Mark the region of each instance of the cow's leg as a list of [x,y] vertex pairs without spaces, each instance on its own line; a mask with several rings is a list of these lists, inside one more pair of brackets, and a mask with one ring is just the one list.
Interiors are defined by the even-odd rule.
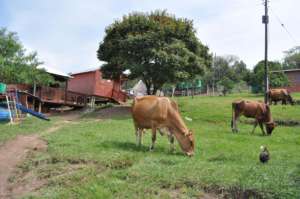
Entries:
[[240,115],[239,114],[236,110],[234,113],[234,117],[232,119],[233,128],[232,131],[237,133],[238,131],[237,124],[237,120],[239,120]]
[[168,136],[170,143],[170,151],[173,152],[175,151],[174,139],[174,135],[171,133],[169,133]]
[[154,148],[155,143],[156,139],[156,127],[153,126],[152,129],[152,143],[150,147],[150,151],[152,151]]
[[139,146],[139,129],[135,123],[134,125],[136,138],[136,145]]
[[264,130],[263,123],[261,122],[259,122],[259,125],[264,136],[265,135],[266,135]]
[[142,138],[144,130],[145,129],[139,128],[138,127],[137,136],[137,145],[140,147],[142,144]]
[[257,126],[258,122],[259,121],[255,120],[254,127],[251,133],[253,134]]

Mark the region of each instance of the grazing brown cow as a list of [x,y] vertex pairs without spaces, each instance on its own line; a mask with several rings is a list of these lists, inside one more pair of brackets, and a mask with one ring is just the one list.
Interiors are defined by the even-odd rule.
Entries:
[[250,118],[255,118],[254,128],[253,128],[252,132],[253,134],[256,127],[258,123],[262,131],[263,135],[265,135],[263,124],[265,124],[267,133],[267,135],[271,135],[274,128],[275,128],[275,124],[273,121],[270,110],[269,105],[266,104],[262,102],[255,101],[241,100],[237,100],[232,103],[232,119],[231,123],[232,131],[234,132],[238,132],[236,122],[242,114],[243,116]]
[[278,101],[282,101],[282,104],[287,104],[287,102],[291,104],[292,106],[294,103],[294,102],[288,90],[286,89],[270,89],[268,93],[269,98],[269,102],[271,105],[273,101],[276,106]]
[[164,128],[168,129],[169,133],[171,136],[170,141],[172,145],[172,137],[175,136],[178,141],[181,148],[185,153],[186,155],[191,156],[194,154],[194,137],[192,132],[186,126],[179,113],[177,104],[172,100],[166,97],[148,96],[142,97],[135,97],[132,107],[132,114],[136,132],[137,142],[138,145],[141,145],[142,136],[144,129],[152,129],[152,142],[150,150],[153,150],[156,139],[156,130]]

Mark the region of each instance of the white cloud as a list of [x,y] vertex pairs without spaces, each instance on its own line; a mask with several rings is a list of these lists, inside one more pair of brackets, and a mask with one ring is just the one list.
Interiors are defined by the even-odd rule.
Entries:
[[[179,17],[185,17],[193,20],[198,31],[199,39],[210,47],[211,51],[215,52],[219,55],[228,54],[234,54],[238,56],[247,63],[248,67],[252,67],[256,63],[264,57],[264,28],[261,22],[261,17],[264,11],[260,0],[226,0],[220,1],[200,0],[167,0],[163,1],[153,0],[128,0],[124,1],[94,0],[81,1],[77,0],[29,1],[10,1],[6,0],[5,12],[9,14],[8,29],[17,32],[26,48],[33,49],[37,51],[41,59],[45,64],[67,72],[83,70],[91,67],[95,67],[101,64],[97,59],[96,54],[98,46],[104,35],[105,27],[112,23],[116,19],[120,19],[123,15],[133,11],[151,11],[157,9],[165,9]],[[296,39],[299,39],[300,31],[298,27],[299,22],[298,9],[300,6],[300,1],[296,0],[271,0],[270,5]],[[292,47],[297,44],[291,40],[289,36],[280,25],[277,20],[270,11],[270,42],[269,55],[270,59],[280,60],[283,55],[283,51]]]

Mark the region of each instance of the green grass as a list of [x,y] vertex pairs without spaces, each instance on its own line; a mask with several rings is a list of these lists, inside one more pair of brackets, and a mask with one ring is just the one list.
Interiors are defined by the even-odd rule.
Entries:
[[34,118],[35,117],[29,117],[18,124],[10,124],[7,122],[1,122],[0,125],[0,146],[6,141],[13,138],[17,135],[23,134],[21,135],[30,134],[39,133],[48,128],[53,124],[53,121],[46,121]]
[[[82,119],[80,123],[68,124],[54,133],[43,136],[48,142],[48,151],[40,153],[29,159],[20,167],[24,171],[31,171],[48,182],[38,193],[33,193],[27,198],[147,198],[200,198],[205,190],[233,198],[300,198],[300,128],[279,126],[271,136],[263,136],[258,127],[254,135],[248,134],[252,129],[252,125],[238,123],[241,132],[237,134],[231,133],[230,125],[231,115],[231,102],[235,99],[243,98],[252,99],[261,99],[261,96],[242,94],[223,97],[187,97],[177,98],[183,117],[188,116],[194,120],[186,123],[189,127],[194,130],[196,139],[196,154],[191,159],[183,155],[178,145],[174,154],[169,152],[169,145],[166,137],[158,136],[155,151],[149,152],[151,138],[148,132],[144,138],[143,146],[139,149],[135,145],[135,134],[130,116],[105,120],[96,121],[89,117]],[[288,106],[284,107],[280,106],[271,106],[274,119],[291,119],[300,121],[300,106]],[[265,166],[258,161],[259,147],[266,144],[271,154],[271,159]]]

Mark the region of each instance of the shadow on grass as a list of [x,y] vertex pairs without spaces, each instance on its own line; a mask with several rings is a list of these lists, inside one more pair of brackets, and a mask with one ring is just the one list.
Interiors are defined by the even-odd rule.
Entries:
[[230,132],[232,134],[242,136],[248,136],[263,137],[271,137],[273,133],[270,135],[263,135],[263,134],[260,130],[256,132],[256,130],[254,133],[242,131],[240,131],[236,133]]
[[185,155],[181,152],[179,151],[173,152],[169,152],[171,151],[165,148],[167,147],[155,146],[155,147],[153,151],[150,151],[150,150],[149,146],[144,145],[140,146],[137,146],[135,143],[131,142],[110,141],[109,141],[105,141],[107,142],[101,144],[101,146],[107,149],[111,148],[112,149],[117,149],[125,151],[131,151],[148,153],[161,154],[166,154],[179,156],[183,156]]

